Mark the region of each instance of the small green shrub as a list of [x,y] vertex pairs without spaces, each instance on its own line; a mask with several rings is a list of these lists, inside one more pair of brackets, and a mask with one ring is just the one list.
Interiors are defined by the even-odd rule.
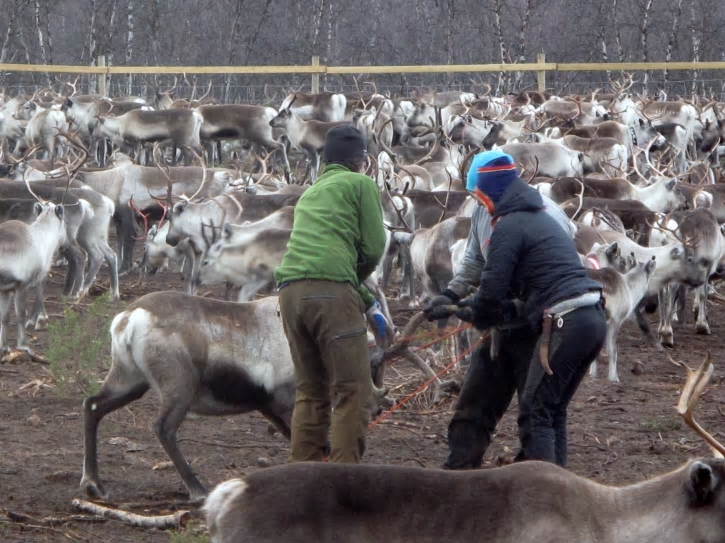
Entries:
[[174,531],[168,530],[167,532],[170,537],[170,543],[210,543],[211,541],[209,537],[206,533],[206,529],[195,522],[191,522],[181,531]]
[[79,308],[68,304],[61,319],[51,321],[48,326],[49,342],[45,355],[50,362],[50,372],[60,395],[73,396],[80,392],[84,395],[96,394],[100,388],[99,382],[109,367],[110,347],[109,329],[111,321],[119,309],[121,303],[112,301],[108,293],[94,299],[87,307]]

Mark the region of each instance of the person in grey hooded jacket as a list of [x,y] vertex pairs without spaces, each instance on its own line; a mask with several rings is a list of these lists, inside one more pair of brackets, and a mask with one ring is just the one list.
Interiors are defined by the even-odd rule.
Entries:
[[[451,304],[459,303],[465,307],[455,313],[481,330],[496,328],[498,352],[493,351],[490,336],[475,352],[448,430],[449,455],[443,467],[451,469],[479,468],[497,424],[507,409],[515,391],[519,394],[519,435],[522,447],[516,459],[540,459],[566,465],[566,409],[588,366],[601,349],[606,331],[606,322],[601,303],[600,285],[589,278],[579,259],[573,244],[570,223],[554,203],[547,202],[533,189],[520,180],[511,157],[499,151],[488,151],[475,156],[468,174],[467,187],[481,205],[474,213],[463,266],[444,292],[432,300],[426,310],[429,320],[436,320],[451,315]],[[476,294],[461,302],[461,298],[477,286]]]

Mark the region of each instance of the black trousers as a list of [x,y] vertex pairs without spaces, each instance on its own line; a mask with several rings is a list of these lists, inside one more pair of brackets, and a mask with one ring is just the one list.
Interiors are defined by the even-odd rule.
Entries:
[[553,376],[546,375],[539,361],[539,335],[527,327],[499,332],[499,351],[495,360],[490,355],[490,337],[476,351],[465,379],[448,431],[449,456],[442,467],[449,469],[473,469],[481,466],[483,456],[489,446],[496,427],[508,408],[515,392],[519,398],[519,412],[518,423],[521,448],[516,460],[545,460],[565,467],[567,460],[567,438],[566,429],[567,407],[592,362],[603,346],[606,334],[606,317],[600,304],[574,310],[563,317],[563,326],[552,330],[549,361]]

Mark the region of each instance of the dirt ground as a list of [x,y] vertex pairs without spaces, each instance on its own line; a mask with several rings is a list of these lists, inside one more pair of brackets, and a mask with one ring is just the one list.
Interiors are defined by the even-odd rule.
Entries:
[[[56,269],[48,294],[48,311],[56,328],[54,340],[48,331],[35,333],[34,348],[39,355],[59,357],[49,366],[25,360],[0,364],[0,542],[82,541],[87,542],[135,542],[204,541],[200,514],[186,503],[181,480],[152,433],[156,402],[152,394],[104,419],[99,434],[99,460],[101,477],[111,494],[111,505],[143,514],[162,514],[181,509],[193,509],[194,517],[182,534],[136,528],[114,521],[69,520],[78,512],[71,507],[71,499],[84,497],[79,491],[83,450],[82,412],[83,376],[90,376],[90,386],[96,386],[108,366],[108,339],[103,333],[104,324],[129,302],[147,293],[165,289],[182,290],[180,278],[171,271],[148,277],[142,285],[136,272],[122,278],[122,301],[93,304],[93,297],[81,302],[78,322],[71,323],[58,294],[64,271]],[[599,380],[586,379],[575,398],[569,414],[570,470],[604,483],[622,484],[637,481],[672,469],[692,457],[710,455],[703,441],[681,422],[674,409],[685,372],[669,363],[665,355],[648,346],[633,326],[629,325],[620,333],[620,384],[609,383],[602,365]],[[180,429],[181,450],[206,486],[267,466],[285,463],[289,445],[278,435],[269,435],[267,422],[258,414],[214,419],[190,416]],[[370,430],[366,462],[435,468],[443,461],[446,451],[445,433],[456,395],[448,394],[435,406],[428,391],[414,397],[410,402]],[[723,439],[721,407],[723,403],[724,309],[711,305],[711,336],[696,336],[691,318],[676,331],[676,346],[671,355],[695,367],[710,349],[718,369],[697,413],[702,424]],[[489,466],[510,461],[517,450],[515,403],[501,424],[485,460]],[[405,362],[394,364],[386,375],[392,398],[400,401],[425,382],[422,374]],[[403,325],[413,312],[404,308],[394,312],[396,324]],[[447,376],[461,381],[464,368],[454,368]],[[451,359],[441,355],[434,363],[439,370]],[[79,347],[99,336],[98,346]],[[61,518],[59,523],[42,523],[50,517]],[[17,522],[17,513],[33,518]],[[206,294],[221,298],[221,289]]]

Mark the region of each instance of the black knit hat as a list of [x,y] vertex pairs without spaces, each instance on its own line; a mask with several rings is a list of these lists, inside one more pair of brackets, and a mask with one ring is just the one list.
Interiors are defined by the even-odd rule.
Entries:
[[327,163],[334,163],[347,162],[365,159],[366,144],[365,139],[359,130],[350,125],[341,125],[334,127],[327,132],[323,150],[323,161]]

